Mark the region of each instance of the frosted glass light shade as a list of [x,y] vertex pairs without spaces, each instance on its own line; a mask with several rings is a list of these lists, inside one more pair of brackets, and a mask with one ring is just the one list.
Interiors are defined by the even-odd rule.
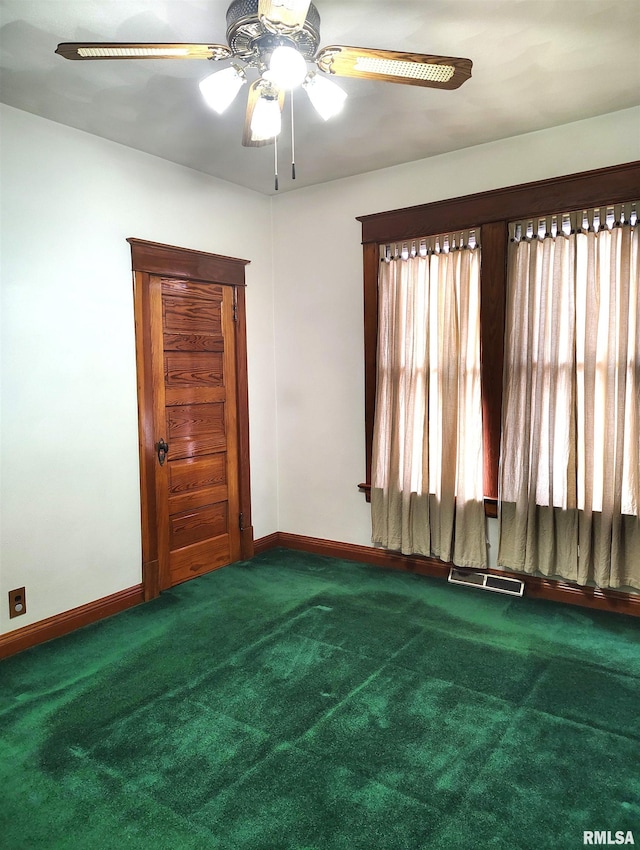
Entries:
[[327,120],[340,112],[347,97],[347,93],[335,83],[317,74],[310,74],[304,82],[303,86],[316,110],[323,119]]
[[260,97],[257,102],[254,109],[251,121],[251,135],[253,141],[262,141],[276,137],[281,132],[281,113],[279,100],[265,97]]
[[280,89],[289,90],[299,86],[307,76],[307,66],[305,60],[296,48],[285,45],[281,45],[274,50],[271,57],[269,66],[268,79]]
[[199,84],[200,90],[207,104],[219,114],[223,113],[236,97],[242,85],[246,83],[246,77],[242,71],[233,66],[216,72],[203,79]]

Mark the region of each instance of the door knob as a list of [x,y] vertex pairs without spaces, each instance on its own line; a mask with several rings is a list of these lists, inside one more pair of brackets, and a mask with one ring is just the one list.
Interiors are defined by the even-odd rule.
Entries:
[[159,462],[162,467],[164,463],[169,450],[169,445],[163,440],[165,439],[160,439],[156,446],[158,457]]

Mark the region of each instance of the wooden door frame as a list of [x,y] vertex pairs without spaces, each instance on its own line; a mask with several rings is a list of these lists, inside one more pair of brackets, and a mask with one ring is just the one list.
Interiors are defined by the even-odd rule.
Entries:
[[155,476],[157,460],[155,445],[157,437],[154,426],[153,383],[151,364],[151,315],[149,299],[149,285],[151,274],[233,287],[234,299],[236,383],[238,433],[238,457],[241,558],[251,558],[254,553],[253,530],[251,518],[248,391],[246,334],[245,267],[250,261],[152,242],[131,237],[126,240],[131,246],[134,295],[141,500],[142,548],[142,578],[145,600],[157,597],[160,592]]

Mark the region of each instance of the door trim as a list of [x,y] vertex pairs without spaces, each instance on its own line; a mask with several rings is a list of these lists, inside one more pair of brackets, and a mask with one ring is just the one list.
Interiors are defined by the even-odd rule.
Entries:
[[250,261],[152,242],[131,237],[127,239],[131,249],[134,295],[140,467],[142,547],[142,582],[145,600],[157,597],[160,592],[157,511],[155,484],[156,460],[150,334],[151,329],[150,280],[152,275],[186,279],[233,287],[236,325],[235,341],[236,393],[238,433],[238,469],[239,507],[242,520],[240,533],[241,557],[245,559],[252,557],[254,552],[253,531],[251,516],[248,392],[246,334],[245,267]]

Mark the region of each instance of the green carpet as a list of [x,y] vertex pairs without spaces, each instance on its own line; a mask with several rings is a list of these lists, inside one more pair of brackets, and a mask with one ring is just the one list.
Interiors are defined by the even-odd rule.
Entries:
[[70,850],[208,850],[483,850],[566,850],[583,846],[583,830],[631,831],[640,845],[640,623],[637,619],[449,586],[442,581],[284,550],[274,550],[167,591],[158,599],[0,663],[0,846],[5,850],[64,847]]

